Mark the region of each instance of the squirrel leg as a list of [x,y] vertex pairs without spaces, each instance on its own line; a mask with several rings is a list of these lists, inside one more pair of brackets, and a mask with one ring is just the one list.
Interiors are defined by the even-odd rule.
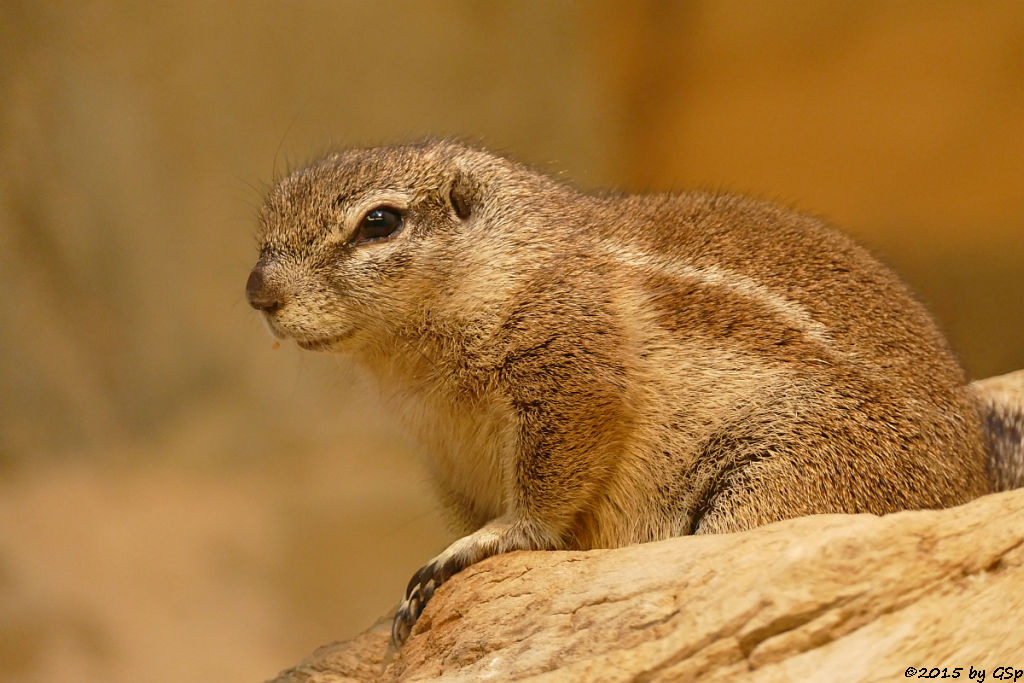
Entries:
[[[593,356],[581,354],[574,344],[562,349],[557,339],[541,345],[551,357],[539,352],[524,353],[516,362],[506,362],[510,394],[517,409],[516,453],[505,462],[505,513],[455,542],[416,573],[410,581],[405,596],[393,622],[392,641],[400,647],[435,590],[455,573],[489,556],[519,550],[563,549],[570,546],[574,524],[595,498],[604,496],[603,474],[614,469],[620,442],[607,428],[620,423],[621,388],[615,383],[594,381],[570,388],[560,380],[567,365],[579,368],[595,362]],[[517,382],[518,372],[545,378],[551,385],[536,387],[537,382]],[[615,375],[614,368],[601,367],[595,374],[599,377]]]

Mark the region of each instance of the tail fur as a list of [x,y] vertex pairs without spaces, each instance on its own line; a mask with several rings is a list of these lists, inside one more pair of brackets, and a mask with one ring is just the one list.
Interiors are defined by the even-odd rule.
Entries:
[[974,382],[971,386],[976,394],[983,423],[989,442],[989,467],[990,481],[994,492],[1024,487],[1024,369],[1011,373]]

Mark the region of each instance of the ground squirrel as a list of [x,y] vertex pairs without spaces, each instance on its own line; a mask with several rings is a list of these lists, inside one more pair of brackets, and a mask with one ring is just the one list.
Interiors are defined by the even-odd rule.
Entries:
[[247,282],[247,297],[279,338],[293,338],[302,348],[342,352],[372,371],[391,405],[426,448],[432,480],[464,535],[414,575],[395,620],[393,639],[400,645],[437,586],[454,573],[484,557],[517,549],[583,549],[619,546],[685,534],[729,532],[812,513],[880,513],[960,504],[988,491],[982,421],[962,372],[937,327],[900,281],[859,246],[817,219],[751,198],[699,192],[655,195],[585,194],[501,156],[446,140],[335,153],[292,173],[270,191],[259,214],[259,259]]

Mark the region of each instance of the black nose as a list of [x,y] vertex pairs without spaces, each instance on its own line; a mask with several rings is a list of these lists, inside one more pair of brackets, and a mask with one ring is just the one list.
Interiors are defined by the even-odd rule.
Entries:
[[280,295],[267,281],[265,275],[264,264],[258,263],[251,272],[246,284],[246,296],[248,301],[253,308],[268,313],[272,313],[280,307]]

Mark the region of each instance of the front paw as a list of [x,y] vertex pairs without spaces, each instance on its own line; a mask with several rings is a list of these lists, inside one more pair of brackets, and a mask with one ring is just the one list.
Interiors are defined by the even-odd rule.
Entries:
[[415,573],[409,582],[404,598],[395,615],[392,627],[392,641],[396,648],[400,648],[407,639],[413,626],[421,614],[426,604],[434,594],[435,590],[451,576],[462,568],[457,557],[441,555],[430,562]]
[[392,642],[399,649],[409,636],[413,626],[437,588],[456,573],[486,557],[513,549],[530,547],[524,540],[509,532],[512,528],[507,520],[499,519],[492,522],[472,534],[458,540],[414,574],[407,587],[405,597],[394,618],[392,629]]

